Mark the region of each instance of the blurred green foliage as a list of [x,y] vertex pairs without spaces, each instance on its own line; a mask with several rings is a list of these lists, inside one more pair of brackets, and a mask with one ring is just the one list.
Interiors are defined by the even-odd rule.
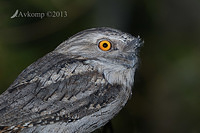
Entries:
[[[30,0],[24,1],[20,0],[16,1],[12,0],[1,0],[0,5],[0,92],[5,91],[14,80],[20,72],[33,62],[47,53],[51,51],[62,42],[74,34],[80,31],[88,28],[106,26],[116,28],[136,36],[140,35],[145,43],[140,52],[140,64],[136,74],[132,98],[125,107],[112,121],[115,133],[125,132],[130,133],[200,133],[200,52],[200,1],[196,0],[184,0],[180,1],[168,0],[154,0],[150,1],[146,0],[98,0],[49,0]],[[10,18],[17,9],[23,12],[29,11],[34,12],[61,11],[67,11],[68,16],[64,18],[60,17],[51,18],[47,17],[42,19],[38,18]]]

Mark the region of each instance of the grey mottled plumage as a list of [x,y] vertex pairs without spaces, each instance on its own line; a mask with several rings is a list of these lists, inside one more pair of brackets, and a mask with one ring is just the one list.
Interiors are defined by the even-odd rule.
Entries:
[[[131,90],[134,80],[134,75],[138,59],[137,58],[137,49],[140,45],[140,39],[115,29],[107,28],[95,28],[86,30],[78,33],[61,44],[54,50],[27,67],[17,78],[13,83],[4,93],[0,95],[0,133],[6,132],[39,133],[72,133],[76,132],[80,133],[91,132],[104,125],[120,111],[127,101],[131,94]],[[111,49],[107,51],[101,50],[98,46],[100,40],[108,40],[111,44]]]

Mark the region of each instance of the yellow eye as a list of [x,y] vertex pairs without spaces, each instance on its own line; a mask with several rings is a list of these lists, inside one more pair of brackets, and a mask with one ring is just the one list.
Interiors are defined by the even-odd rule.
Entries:
[[100,41],[98,46],[99,46],[100,49],[104,51],[107,51],[111,49],[111,43],[108,41],[106,40],[102,40],[104,41]]

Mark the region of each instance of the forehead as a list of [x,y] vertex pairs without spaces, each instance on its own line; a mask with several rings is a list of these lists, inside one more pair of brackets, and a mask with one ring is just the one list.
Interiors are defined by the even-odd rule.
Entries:
[[89,40],[93,42],[99,39],[103,38],[107,38],[111,40],[119,40],[124,42],[129,41],[131,41],[135,39],[133,36],[127,33],[122,32],[118,30],[110,28],[94,28],[90,29],[80,32],[76,34],[70,38],[71,41],[76,40],[76,41],[81,39],[82,41],[84,40],[88,41]]

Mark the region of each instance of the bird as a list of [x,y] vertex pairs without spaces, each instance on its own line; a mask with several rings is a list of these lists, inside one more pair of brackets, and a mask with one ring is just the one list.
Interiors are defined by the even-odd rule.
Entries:
[[84,30],[79,32],[60,44],[52,51],[36,61],[23,70],[5,92],[0,95],[0,133],[85,133],[89,133],[103,126],[111,120],[125,105],[132,94],[132,89],[134,82],[134,77],[138,64],[138,53],[142,43],[140,37],[135,37],[128,33],[126,33],[116,29],[107,27],[98,27]]

